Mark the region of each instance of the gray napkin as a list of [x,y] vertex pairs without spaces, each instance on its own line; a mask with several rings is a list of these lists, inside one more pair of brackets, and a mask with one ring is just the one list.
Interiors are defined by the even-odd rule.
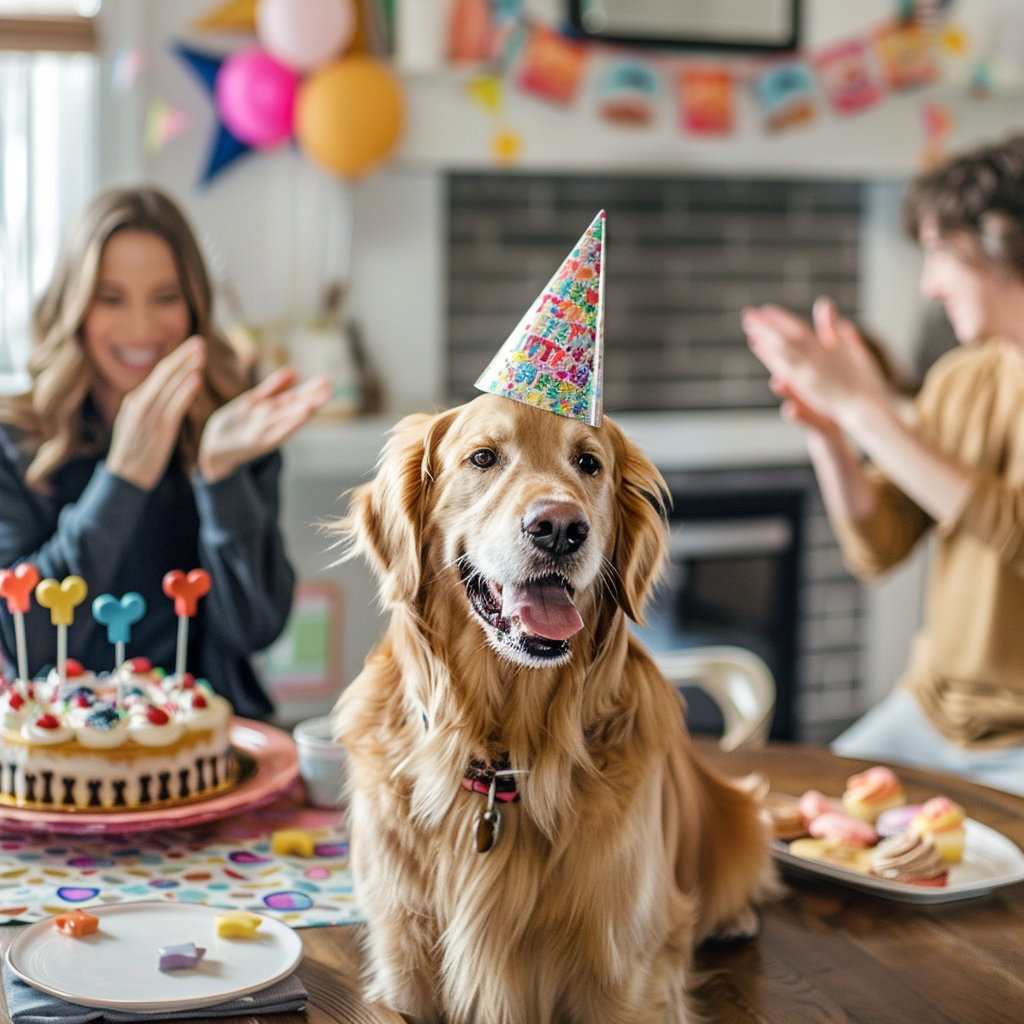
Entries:
[[262,1014],[304,1010],[309,994],[295,973],[263,990],[222,1003],[192,1010],[145,1012],[112,1010],[84,1006],[66,1001],[38,990],[22,981],[3,962],[2,977],[9,1015],[13,1024],[80,1024],[100,1020],[122,1024],[130,1022]]

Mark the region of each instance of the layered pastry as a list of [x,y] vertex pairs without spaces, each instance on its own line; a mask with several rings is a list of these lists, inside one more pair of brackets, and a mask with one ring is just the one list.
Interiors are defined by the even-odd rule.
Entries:
[[843,806],[847,813],[863,821],[873,824],[882,812],[904,805],[905,799],[902,784],[891,770],[882,766],[875,766],[862,773],[849,777],[842,799]]
[[836,838],[806,838],[792,841],[788,846],[789,853],[795,856],[827,863],[863,874],[870,873],[871,860],[874,850],[868,847],[848,845]]
[[963,808],[943,796],[939,796],[926,801],[911,822],[909,830],[916,833],[929,835],[946,863],[958,863],[962,858],[966,835],[963,823],[965,816]]
[[842,812],[832,811],[818,816],[809,823],[808,830],[812,837],[835,840],[847,846],[861,848],[870,846],[877,842],[878,836],[874,826]]
[[236,784],[237,768],[228,737],[232,707],[205,682],[189,676],[169,676],[139,657],[124,663],[118,673],[99,677],[69,660],[64,694],[54,673],[44,681],[0,683],[0,803],[21,808],[88,811],[151,809],[193,802],[224,792]]
[[763,802],[764,810],[771,827],[774,838],[783,841],[789,841],[806,836],[808,833],[804,816],[800,809],[799,802],[796,798],[783,794],[770,793]]
[[905,831],[895,836],[884,840],[873,850],[870,862],[871,873],[881,878],[905,884],[940,887],[946,885],[948,874],[947,864],[929,834],[910,831]]

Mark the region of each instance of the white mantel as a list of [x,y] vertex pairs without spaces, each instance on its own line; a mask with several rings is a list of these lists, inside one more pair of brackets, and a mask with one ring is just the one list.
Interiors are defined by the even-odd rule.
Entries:
[[[733,411],[649,413],[625,413],[614,415],[615,421],[663,472],[803,465],[809,460],[802,430],[782,420],[774,410]],[[332,479],[351,484],[370,477],[388,432],[395,422],[395,417],[381,416],[337,422],[317,421],[287,443],[286,458],[289,474],[296,479],[311,478]]]

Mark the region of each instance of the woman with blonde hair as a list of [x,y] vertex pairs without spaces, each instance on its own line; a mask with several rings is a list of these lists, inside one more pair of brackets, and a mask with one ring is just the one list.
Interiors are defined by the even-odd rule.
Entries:
[[[95,197],[69,230],[48,288],[35,310],[29,392],[0,402],[0,567],[31,561],[44,577],[83,576],[92,594],[138,592],[146,598],[149,612],[133,631],[128,656],[144,656],[169,670],[174,665],[175,621],[173,604],[161,592],[162,575],[173,569],[206,568],[213,582],[189,634],[188,669],[207,678],[243,715],[262,716],[273,710],[248,660],[280,635],[289,611],[294,580],[278,527],[279,446],[330,397],[326,380],[297,385],[294,370],[284,368],[251,389],[230,345],[213,324],[211,287],[195,238],[179,209],[161,192],[145,188],[110,191]],[[84,613],[69,630],[68,654],[96,671],[111,668],[113,654],[104,629]],[[53,661],[54,637],[47,610],[34,607],[25,621],[31,673]],[[14,658],[14,624],[5,606],[0,605],[0,643],[9,662]]]

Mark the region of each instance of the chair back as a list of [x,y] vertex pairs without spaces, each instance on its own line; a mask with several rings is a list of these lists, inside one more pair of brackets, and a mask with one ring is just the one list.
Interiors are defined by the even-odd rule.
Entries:
[[657,667],[674,686],[693,685],[707,693],[721,710],[725,726],[719,745],[723,751],[732,751],[749,744],[763,745],[769,734],[775,704],[776,690],[772,674],[765,662],[751,651],[733,646],[706,646],[652,654]]

